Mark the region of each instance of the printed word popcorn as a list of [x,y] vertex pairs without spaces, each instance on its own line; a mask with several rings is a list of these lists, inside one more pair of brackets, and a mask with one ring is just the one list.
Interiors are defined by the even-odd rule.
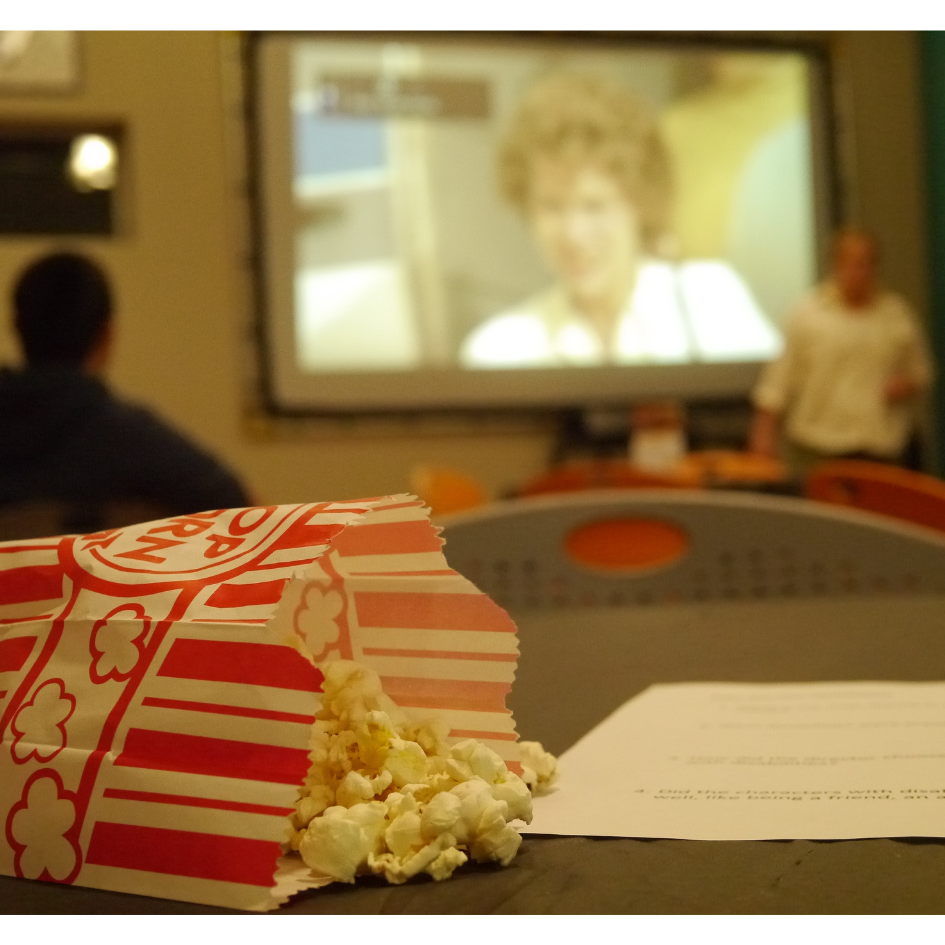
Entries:
[[314,874],[349,883],[364,874],[382,875],[391,883],[400,884],[423,871],[441,881],[469,859],[508,864],[517,853],[522,837],[510,824],[513,820],[532,821],[532,791],[545,791],[555,778],[556,760],[537,743],[522,743],[527,782],[508,770],[501,757],[473,738],[448,747],[446,726],[439,721],[413,724],[383,692],[379,677],[372,670],[351,661],[339,660],[324,665],[322,707],[316,716],[311,739],[310,768],[287,833],[286,850],[297,852]]

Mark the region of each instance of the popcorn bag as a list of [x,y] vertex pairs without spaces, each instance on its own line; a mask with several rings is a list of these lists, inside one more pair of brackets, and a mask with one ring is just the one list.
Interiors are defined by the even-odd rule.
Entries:
[[[259,911],[275,908],[296,891],[328,883],[289,851],[287,830],[318,743],[312,725],[328,711],[321,703],[322,674],[350,659],[379,675],[385,699],[412,725],[432,719],[466,772],[474,738],[521,773],[514,723],[506,704],[519,655],[514,625],[506,613],[448,565],[425,507],[412,496],[391,496],[360,501],[226,510],[183,516],[95,534],[0,544],[0,874]],[[417,784],[391,797],[413,811]],[[389,852],[375,861],[375,872],[399,869]],[[365,824],[383,804],[369,802],[356,810]],[[445,875],[466,858],[454,849]],[[412,813],[398,821],[405,829],[421,818]]]

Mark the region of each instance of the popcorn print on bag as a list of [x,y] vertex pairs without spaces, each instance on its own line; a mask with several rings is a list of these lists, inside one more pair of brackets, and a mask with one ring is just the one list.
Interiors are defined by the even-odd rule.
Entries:
[[60,778],[53,772],[40,771],[27,782],[22,799],[11,810],[8,820],[7,833],[8,839],[15,852],[18,875],[32,879],[47,878],[59,882],[67,880],[76,867],[77,853],[74,843],[64,836],[73,827],[76,813],[73,799],[63,790]]
[[313,582],[305,590],[302,603],[295,613],[295,631],[311,652],[316,664],[325,659],[333,647],[337,649],[340,633],[338,618],[341,617],[344,605],[343,597],[338,590],[327,588]]
[[116,607],[106,618],[95,623],[91,636],[90,647],[93,662],[90,672],[93,683],[104,683],[110,680],[123,681],[129,678],[143,652],[143,644],[151,624],[140,604]]
[[75,711],[76,701],[72,695],[66,693],[62,679],[53,679],[43,683],[35,690],[30,701],[21,707],[14,717],[11,726],[14,736],[12,750],[13,760],[21,764],[31,759],[46,762],[52,761],[67,744],[66,723]]

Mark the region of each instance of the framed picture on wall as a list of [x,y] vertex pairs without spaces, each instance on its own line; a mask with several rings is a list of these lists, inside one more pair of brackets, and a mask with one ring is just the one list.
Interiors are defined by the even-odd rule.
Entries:
[[79,39],[75,31],[50,31],[0,30],[0,95],[31,93],[66,93],[76,91],[79,86],[80,72]]

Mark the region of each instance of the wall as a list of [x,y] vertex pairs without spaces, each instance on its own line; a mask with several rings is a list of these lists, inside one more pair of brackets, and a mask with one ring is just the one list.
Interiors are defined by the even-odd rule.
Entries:
[[[245,277],[245,208],[238,198],[239,155],[232,131],[232,87],[221,51],[221,37],[212,33],[113,33],[83,34],[84,87],[77,95],[0,97],[0,119],[119,121],[127,132],[127,219],[123,234],[109,240],[88,240],[85,247],[99,256],[114,274],[120,303],[118,350],[109,378],[119,392],[153,407],[237,467],[260,499],[271,503],[354,497],[407,489],[409,468],[417,461],[449,463],[472,471],[496,492],[511,487],[543,468],[551,441],[547,430],[522,428],[503,433],[459,427],[453,432],[387,434],[299,431],[289,434],[247,419],[251,382],[247,353],[249,290]],[[912,33],[847,33],[830,37],[838,56],[844,117],[847,202],[860,221],[874,228],[886,243],[888,280],[925,312],[927,299],[916,38]],[[18,268],[54,243],[37,237],[0,240],[0,361],[15,357],[6,301]]]
[[846,177],[846,217],[878,233],[883,245],[885,275],[890,285],[907,296],[922,314],[927,316],[929,296],[925,230],[924,143],[923,136],[919,38],[914,32],[861,32],[840,34],[833,42],[836,55],[841,132],[849,140],[842,154]]
[[[842,165],[845,176],[845,219],[861,224],[876,233],[882,242],[885,281],[910,301],[928,325],[931,321],[924,138],[920,35],[913,32],[855,32],[839,34],[832,41],[836,65]],[[919,424],[926,446],[924,459],[927,470],[943,471],[940,398],[942,386],[923,406]],[[933,337],[937,326],[930,323]]]

